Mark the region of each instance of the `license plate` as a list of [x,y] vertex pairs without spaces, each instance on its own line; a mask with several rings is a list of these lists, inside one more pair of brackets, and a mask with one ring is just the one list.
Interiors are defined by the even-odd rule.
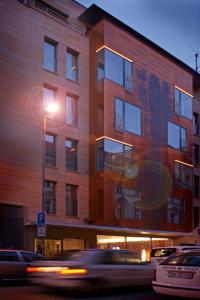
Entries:
[[168,271],[168,277],[173,278],[188,279],[192,279],[194,275],[194,273],[192,272],[174,271]]

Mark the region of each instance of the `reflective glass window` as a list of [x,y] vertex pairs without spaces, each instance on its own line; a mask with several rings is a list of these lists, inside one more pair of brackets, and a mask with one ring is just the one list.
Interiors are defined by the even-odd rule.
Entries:
[[105,50],[105,74],[106,78],[111,80],[121,85],[123,85],[123,58],[118,55],[106,49]]
[[176,88],[175,87],[174,94],[174,104],[175,114],[180,115],[189,119],[192,120],[192,97],[188,95],[182,91]]
[[97,57],[96,55],[97,63],[97,78],[98,80],[104,78],[111,80],[116,83],[124,87],[127,91],[132,92],[133,90],[133,63],[124,58],[117,54],[105,48],[97,52]]
[[125,103],[125,130],[136,134],[141,135],[141,109],[131,104],[127,103]]
[[132,165],[132,147],[107,139],[103,139],[105,140],[98,141],[97,144],[97,170],[100,170],[105,169],[115,171],[113,172],[123,173],[130,169]]
[[66,72],[67,78],[72,80],[74,81],[78,81],[78,53],[76,51],[69,49],[67,49],[66,58]]
[[115,128],[120,131],[125,131],[136,134],[141,135],[141,109],[135,106],[117,98],[115,100]]
[[185,128],[181,127],[180,126],[175,124],[171,122],[168,122],[168,145],[176,149],[179,149],[183,151],[187,151],[187,132]]
[[56,72],[56,42],[50,41],[49,39],[45,39],[44,44],[44,60],[43,64],[44,68],[50,71],[55,72]]

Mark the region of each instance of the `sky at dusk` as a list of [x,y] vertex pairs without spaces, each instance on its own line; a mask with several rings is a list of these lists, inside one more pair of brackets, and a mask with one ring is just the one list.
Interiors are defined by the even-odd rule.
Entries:
[[190,66],[195,69],[195,53],[199,53],[198,64],[199,66],[198,71],[200,74],[200,0],[76,0],[86,7],[95,4],[108,12],[112,15],[143,35],[164,49]]

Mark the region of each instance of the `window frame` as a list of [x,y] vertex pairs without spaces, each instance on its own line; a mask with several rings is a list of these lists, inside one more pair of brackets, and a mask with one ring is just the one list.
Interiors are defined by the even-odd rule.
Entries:
[[[188,147],[187,140],[187,130],[186,128],[179,125],[173,122],[169,121],[168,122],[168,128],[167,135],[168,133],[167,139],[167,143],[168,147],[170,147],[176,150],[178,150],[183,152],[187,152]],[[179,137],[178,142],[179,144],[178,148],[177,148],[171,144],[169,144],[169,132],[170,134],[169,128],[169,124],[170,126],[172,125],[178,127],[179,133]],[[185,132],[185,145],[183,145],[183,141],[182,136],[183,138],[183,132]]]
[[[42,207],[43,205],[43,211],[47,212],[46,213],[46,214],[51,215],[55,215],[56,213],[56,182],[51,180],[47,180],[45,179],[43,184],[44,186],[43,185],[44,193],[43,191],[44,195],[43,203]],[[48,197],[45,198],[46,194],[47,193],[52,191],[46,191],[45,188],[46,187],[45,184],[47,183],[51,183],[53,184],[52,197],[51,202],[53,203],[48,204],[48,206],[52,205],[52,209],[51,211],[47,211],[47,203],[46,203],[48,199]]]
[[[76,172],[77,174],[78,170],[78,151],[79,141],[75,139],[66,137],[65,140],[65,166],[67,171]],[[75,164],[73,159],[73,161],[69,160],[67,156],[68,154],[67,149],[72,149],[74,148],[76,151],[75,162]],[[67,142],[75,143],[74,147],[68,147],[67,146]],[[73,157],[74,160],[74,156],[75,155],[71,156],[69,158]],[[72,165],[75,165],[75,168],[72,167]],[[68,150],[71,151],[73,150]]]
[[[46,132],[45,135],[45,166],[48,167],[56,167],[56,135],[48,132]],[[53,137],[53,141],[52,143],[53,147],[52,145],[53,150],[52,150],[53,152],[51,156],[52,156],[52,162],[51,164],[47,158],[47,136],[52,137]],[[50,141],[49,143],[51,143]]]
[[[65,216],[68,217],[78,217],[78,187],[77,185],[67,184],[69,183],[65,184]],[[69,213],[67,208],[69,207],[67,204],[67,201],[71,201],[70,202],[70,210]],[[71,199],[67,199],[67,197],[69,194],[67,192],[71,193],[70,194],[70,198]],[[67,191],[67,188],[69,188],[71,189]]]
[[[115,97],[114,100],[115,101],[114,106],[114,129],[122,133],[128,133],[133,134],[138,136],[142,136],[142,111],[141,107],[140,107],[122,99],[118,97]],[[139,132],[136,132],[136,130],[131,131],[127,129],[126,128],[126,106],[129,105],[133,108],[135,113],[138,111],[139,113],[139,124],[137,124],[138,129],[139,127]],[[117,102],[121,103],[122,107],[122,113],[121,111],[122,117],[122,129],[121,131],[118,127],[117,129]],[[135,124],[132,125],[135,127]]]
[[[104,48],[98,51],[96,55],[96,80],[106,79],[111,81],[114,83],[119,85],[123,87],[124,90],[132,94],[134,90],[133,81],[133,61],[130,61],[124,57],[107,48],[108,47],[104,47]],[[122,60],[122,68],[121,72],[122,80],[122,84],[121,84],[117,81],[111,78],[107,75],[106,68],[106,52],[108,52],[108,54],[118,57]],[[129,77],[131,78],[130,85],[132,86],[128,87],[127,88],[126,79],[126,61],[128,64],[129,62],[131,66],[130,71],[131,69],[131,74]],[[98,66],[100,66],[100,62],[101,64],[101,68]],[[98,58],[100,58],[101,60],[101,62],[100,61]],[[102,61],[102,56],[103,58],[103,63]],[[102,53],[103,51],[103,55]]]
[[[80,53],[77,51],[68,47],[67,46],[66,53],[66,77],[68,80],[72,80],[74,82],[79,82],[79,57]],[[69,57],[70,54],[70,61],[74,60],[71,58],[73,57],[75,61],[75,65],[69,71],[69,63],[68,65]],[[70,76],[69,74],[75,74],[74,76]],[[71,72],[75,70],[75,72],[73,73]]]
[[[45,36],[44,38],[43,55],[43,66],[44,70],[46,70],[50,72],[55,73],[57,72],[57,47],[58,43],[50,38]],[[54,51],[53,60],[52,65],[53,63],[53,68],[48,68],[48,67],[45,63],[45,56],[47,60],[47,55],[45,55],[45,44],[47,44],[53,46]],[[52,57],[51,58],[52,60]]]
[[[183,117],[191,121],[192,121],[193,116],[192,105],[192,97],[190,96],[185,92],[181,90],[176,87],[174,87],[174,113],[179,116]],[[189,116],[186,114],[184,114],[184,108],[186,105],[186,99],[184,99],[184,97],[188,97],[188,101],[190,98],[190,108],[191,116]]]

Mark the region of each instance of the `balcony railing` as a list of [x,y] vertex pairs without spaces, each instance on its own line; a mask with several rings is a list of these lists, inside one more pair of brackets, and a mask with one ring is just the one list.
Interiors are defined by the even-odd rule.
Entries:
[[85,35],[85,31],[86,31],[85,27],[80,25],[76,23],[74,19],[73,19],[68,15],[64,13],[60,10],[50,5],[44,1],[42,0],[18,0],[18,2],[19,2],[42,13],[47,16],[52,18],[55,20],[60,22],[67,27],[78,33],[82,35]]

